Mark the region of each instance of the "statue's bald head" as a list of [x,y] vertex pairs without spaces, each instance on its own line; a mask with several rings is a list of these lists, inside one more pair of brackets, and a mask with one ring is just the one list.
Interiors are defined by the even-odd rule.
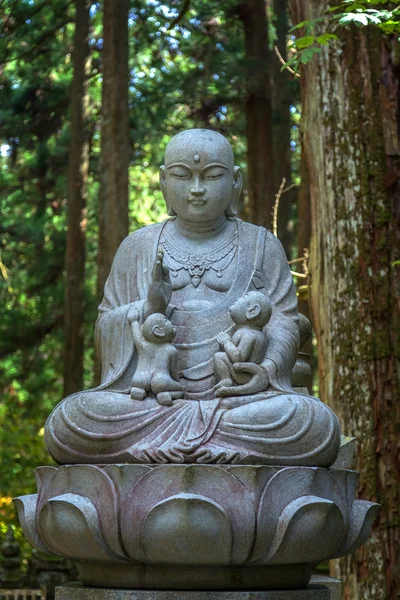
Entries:
[[226,138],[219,133],[215,131],[203,129],[190,129],[179,133],[172,138],[166,148],[165,153],[165,164],[167,167],[171,164],[183,161],[190,164],[195,163],[202,167],[208,163],[217,162],[225,165],[229,170],[233,172],[234,162],[234,157],[232,147]]
[[237,204],[241,189],[241,176],[239,167],[234,167],[234,157],[232,148],[227,139],[219,133],[211,130],[201,129],[192,129],[183,131],[172,138],[165,151],[165,164],[160,167],[160,186],[165,199],[169,215],[185,218],[187,221],[200,222],[206,219],[210,221],[224,214],[229,217],[235,216]]

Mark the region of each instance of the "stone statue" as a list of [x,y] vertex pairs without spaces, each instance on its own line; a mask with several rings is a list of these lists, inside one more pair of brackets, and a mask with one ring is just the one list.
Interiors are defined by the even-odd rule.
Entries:
[[[249,377],[243,376],[243,366],[233,368],[234,364],[247,362],[260,364],[265,357],[267,346],[267,338],[263,329],[270,319],[272,312],[272,305],[267,296],[260,292],[253,291],[247,293],[234,304],[229,310],[232,320],[238,326],[232,338],[225,332],[218,333],[217,340],[223,352],[218,352],[214,357],[214,373],[218,381],[214,388],[216,395],[236,395],[251,394],[252,390],[247,384],[245,388],[239,386],[233,389],[234,381],[238,384],[249,383]],[[257,386],[253,391],[257,392]]]
[[[241,188],[241,172],[234,165],[232,147],[220,133],[206,130],[189,130],[176,135],[167,146],[164,165],[160,170],[160,183],[170,218],[161,223],[142,228],[129,235],[119,248],[106,284],[96,327],[96,344],[102,363],[102,381],[98,388],[71,395],[55,408],[46,425],[45,438],[50,453],[58,463],[126,462],[145,463],[175,462],[194,463],[211,462],[328,466],[334,462],[339,449],[340,435],[338,420],[331,410],[315,398],[294,392],[291,386],[292,371],[298,353],[299,331],[296,293],[287,261],[279,240],[263,228],[240,221],[236,216],[236,207]],[[175,372],[180,374],[179,382],[184,388],[185,397],[160,403],[147,386],[135,385],[135,370],[143,366],[141,351],[136,348],[132,328],[133,309],[138,309],[144,320],[154,313],[165,314],[177,332],[173,344],[177,350]],[[234,382],[251,380],[240,391],[236,385],[215,390],[218,383],[214,373],[215,356],[220,350],[220,341],[235,330],[231,307],[247,293],[258,292],[268,297],[273,307],[271,317],[263,330],[269,342],[262,360],[236,361],[230,371]],[[145,400],[132,402],[131,387],[146,389]]]
[[306,587],[311,575],[311,567],[326,559],[343,556],[357,549],[368,536],[377,504],[355,499],[357,473],[349,471],[351,451],[342,452],[339,421],[329,407],[307,393],[309,370],[305,354],[299,357],[299,345],[309,337],[308,320],[299,318],[295,288],[282,245],[269,231],[236,218],[236,207],[241,188],[240,168],[234,166],[232,147],[222,135],[208,130],[188,130],[177,135],[168,143],[159,179],[170,219],[131,233],[119,248],[106,284],[95,331],[97,349],[102,363],[101,386],[69,396],[54,409],[45,426],[45,438],[50,453],[61,466],[37,468],[38,493],[15,499],[23,531],[36,549],[79,560],[80,578],[85,585],[161,589],[258,589]]

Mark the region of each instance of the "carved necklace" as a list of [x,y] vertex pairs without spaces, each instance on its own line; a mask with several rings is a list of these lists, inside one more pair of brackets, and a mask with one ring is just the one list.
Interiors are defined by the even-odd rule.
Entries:
[[165,232],[164,232],[160,242],[167,256],[167,264],[170,270],[172,277],[177,277],[180,270],[184,269],[188,271],[191,277],[191,281],[194,287],[198,287],[202,277],[207,270],[212,269],[216,272],[217,277],[222,277],[222,273],[230,264],[237,250],[238,244],[238,237],[237,230],[230,238],[214,251],[209,253],[197,253],[191,254],[181,250]]

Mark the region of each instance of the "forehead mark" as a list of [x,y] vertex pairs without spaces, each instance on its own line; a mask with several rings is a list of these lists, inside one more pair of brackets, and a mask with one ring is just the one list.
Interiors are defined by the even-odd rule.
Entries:
[[200,157],[198,153],[196,153],[193,158],[194,162],[196,162],[196,163],[200,162]]

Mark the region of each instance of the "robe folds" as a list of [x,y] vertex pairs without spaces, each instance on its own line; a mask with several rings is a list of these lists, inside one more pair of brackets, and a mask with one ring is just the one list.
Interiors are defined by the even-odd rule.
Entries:
[[[174,341],[179,357],[179,370],[187,393],[185,399],[174,401],[173,406],[161,406],[151,396],[142,401],[132,401],[129,393],[136,362],[134,343],[128,313],[133,304],[140,308],[145,302],[157,251],[165,222],[145,227],[128,236],[119,248],[106,284],[95,331],[96,345],[102,364],[102,379],[99,388],[74,394],[61,402],[50,416],[45,428],[45,437],[48,449],[58,463],[112,463],[119,462],[142,463],[243,463],[328,466],[334,462],[339,448],[340,432],[337,418],[329,408],[317,399],[296,393],[290,388],[291,372],[297,356],[299,339],[297,301],[289,267],[280,241],[264,229],[235,219],[238,232],[238,243],[236,275],[228,292],[212,307],[197,311],[185,311],[170,305],[166,314],[177,330]],[[236,300],[249,290],[258,290],[268,294],[273,306],[271,319],[265,328],[268,344],[264,362],[271,384],[266,392],[243,397],[219,399],[213,394],[212,358],[219,349],[216,337],[221,331],[233,332],[229,309]]]

